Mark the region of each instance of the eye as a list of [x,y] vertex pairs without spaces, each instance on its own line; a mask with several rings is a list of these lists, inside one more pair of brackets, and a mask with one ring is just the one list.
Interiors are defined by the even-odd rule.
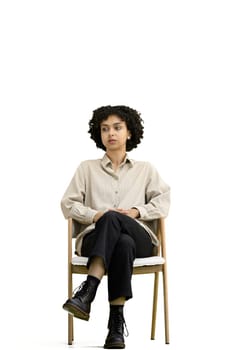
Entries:
[[122,129],[122,127],[121,126],[117,126],[114,128],[118,131]]
[[108,130],[108,128],[106,127],[101,127],[101,131],[103,132],[107,132]]

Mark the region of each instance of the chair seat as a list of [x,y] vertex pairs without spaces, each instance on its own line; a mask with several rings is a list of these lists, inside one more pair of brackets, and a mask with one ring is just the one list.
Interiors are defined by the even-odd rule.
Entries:
[[[147,266],[160,265],[165,263],[165,259],[163,257],[157,256],[150,256],[152,257],[140,258],[135,258],[133,266],[136,267],[143,266]],[[76,256],[72,258],[72,265],[85,266],[87,265],[88,258],[86,257],[80,256]]]

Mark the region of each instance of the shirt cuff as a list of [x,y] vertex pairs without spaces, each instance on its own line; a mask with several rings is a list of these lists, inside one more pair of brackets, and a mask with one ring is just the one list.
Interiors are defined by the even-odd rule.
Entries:
[[136,218],[140,220],[141,218],[143,221],[144,217],[148,216],[147,215],[147,212],[145,208],[141,206],[134,206],[133,208],[137,209],[139,212],[139,216],[140,217]]
[[71,216],[78,221],[83,224],[92,224],[93,222],[94,217],[97,213],[99,211],[86,207],[88,208],[72,208],[71,212]]

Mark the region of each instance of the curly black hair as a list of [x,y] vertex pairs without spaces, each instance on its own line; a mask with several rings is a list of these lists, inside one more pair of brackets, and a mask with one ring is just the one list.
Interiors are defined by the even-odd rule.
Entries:
[[129,107],[122,105],[113,106],[107,105],[108,106],[103,106],[93,111],[93,115],[91,120],[89,122],[89,129],[88,133],[90,133],[90,137],[95,141],[97,148],[102,148],[100,149],[106,150],[106,149],[102,142],[101,137],[101,131],[100,126],[101,122],[107,119],[111,115],[116,115],[126,122],[127,128],[131,134],[131,139],[127,140],[126,147],[126,151],[130,151],[138,145],[143,137],[143,130],[144,128],[142,124],[143,122],[139,112]]

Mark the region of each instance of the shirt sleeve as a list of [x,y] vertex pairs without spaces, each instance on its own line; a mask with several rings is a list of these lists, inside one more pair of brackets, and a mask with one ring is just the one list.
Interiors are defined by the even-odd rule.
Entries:
[[160,176],[157,170],[150,164],[150,167],[147,181],[145,197],[146,198],[145,202],[147,203],[133,207],[139,210],[140,215],[139,220],[146,221],[154,220],[162,217],[166,217],[168,215],[170,204],[170,188],[163,180]]
[[70,217],[83,224],[92,224],[94,217],[98,211],[91,208],[85,205],[85,186],[86,188],[85,179],[85,171],[81,163],[77,169],[61,201],[61,208],[63,213],[66,218]]

